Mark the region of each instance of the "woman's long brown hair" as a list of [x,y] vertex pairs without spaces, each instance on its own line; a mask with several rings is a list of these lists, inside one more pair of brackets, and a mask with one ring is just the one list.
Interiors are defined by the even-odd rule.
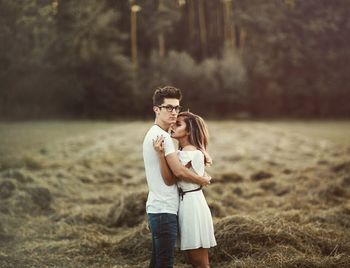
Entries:
[[208,153],[207,151],[209,136],[209,134],[207,126],[203,119],[199,116],[190,112],[182,112],[178,114],[178,117],[183,117],[186,124],[186,131],[190,132],[189,139],[190,144],[194,146],[204,154],[205,160],[205,164],[209,165],[212,164],[212,159]]

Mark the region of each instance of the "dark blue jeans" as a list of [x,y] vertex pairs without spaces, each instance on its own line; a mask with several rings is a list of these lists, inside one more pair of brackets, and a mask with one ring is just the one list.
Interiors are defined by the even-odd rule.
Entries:
[[177,215],[173,214],[165,213],[161,213],[157,214],[149,213],[148,215],[147,213],[149,226],[152,234],[152,255],[150,264],[149,268],[172,268],[174,261],[174,250],[177,237],[178,228],[178,224]]

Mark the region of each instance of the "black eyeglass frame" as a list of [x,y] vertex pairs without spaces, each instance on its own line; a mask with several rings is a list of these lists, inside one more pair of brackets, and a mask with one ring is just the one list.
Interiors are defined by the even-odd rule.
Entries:
[[161,106],[156,106],[161,109],[161,108],[165,108],[168,112],[172,112],[174,110],[178,113],[181,111],[182,107],[183,106],[176,106],[168,105],[164,106],[160,105]]

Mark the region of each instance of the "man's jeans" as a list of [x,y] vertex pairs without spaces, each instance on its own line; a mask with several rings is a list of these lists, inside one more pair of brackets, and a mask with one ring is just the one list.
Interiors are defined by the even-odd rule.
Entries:
[[172,268],[174,261],[174,249],[177,237],[178,228],[178,224],[177,215],[173,214],[165,213],[161,213],[157,214],[149,213],[148,215],[147,213],[149,226],[152,234],[152,256],[149,268]]

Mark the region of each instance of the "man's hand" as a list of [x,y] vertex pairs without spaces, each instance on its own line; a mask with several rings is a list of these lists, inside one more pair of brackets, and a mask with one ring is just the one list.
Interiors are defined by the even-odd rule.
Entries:
[[158,135],[156,140],[153,140],[153,146],[156,151],[160,157],[161,156],[164,155],[164,137],[162,136],[158,137]]
[[205,172],[204,177],[202,177],[202,181],[201,186],[205,186],[209,185],[211,180],[211,176],[209,175]]

